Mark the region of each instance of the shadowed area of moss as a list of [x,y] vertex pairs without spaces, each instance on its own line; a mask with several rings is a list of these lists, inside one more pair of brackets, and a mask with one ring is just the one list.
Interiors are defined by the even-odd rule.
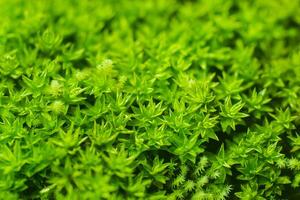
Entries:
[[300,193],[300,47],[300,0],[249,0],[245,1],[231,0],[147,0],[143,1],[135,0],[47,0],[0,0],[0,199],[68,199],[73,200],[96,199],[120,200],[127,199],[172,200],[183,199],[206,200],[241,199],[246,200],[299,199]]

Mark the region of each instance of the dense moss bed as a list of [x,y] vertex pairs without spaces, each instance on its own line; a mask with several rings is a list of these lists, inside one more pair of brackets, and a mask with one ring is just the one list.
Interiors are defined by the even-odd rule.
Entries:
[[0,199],[7,200],[13,199],[112,200],[136,199],[147,200],[219,200],[230,199],[255,200],[300,199],[300,0],[292,0],[102,0],[0,0]]

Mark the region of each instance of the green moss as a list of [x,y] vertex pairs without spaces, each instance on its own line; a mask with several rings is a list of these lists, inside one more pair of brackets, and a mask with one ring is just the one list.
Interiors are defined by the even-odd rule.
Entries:
[[194,1],[174,0],[119,0],[36,0],[32,1],[18,0],[0,0],[0,199],[147,199],[154,200],[169,199],[216,199],[242,199],[247,200],[300,198],[300,36],[300,0],[251,0],[247,1],[229,0],[198,0]]

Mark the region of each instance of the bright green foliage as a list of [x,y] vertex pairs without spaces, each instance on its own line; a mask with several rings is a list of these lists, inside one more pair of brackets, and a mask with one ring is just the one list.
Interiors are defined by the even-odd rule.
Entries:
[[300,0],[90,0],[0,0],[0,199],[49,199],[76,200],[93,199],[121,200],[125,199],[174,200],[180,199],[207,200],[239,199],[250,200],[300,199]]

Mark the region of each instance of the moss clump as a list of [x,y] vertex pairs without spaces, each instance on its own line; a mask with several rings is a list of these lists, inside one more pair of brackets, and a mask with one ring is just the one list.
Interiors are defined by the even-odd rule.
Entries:
[[257,200],[287,198],[300,199],[300,117],[300,14],[300,0],[251,0],[247,1],[229,0],[198,0],[193,1],[175,0],[119,0],[37,0],[33,1],[17,0],[0,0],[0,199],[109,199],[148,199],[152,200],[173,199],[212,199],[216,200],[229,199]]

